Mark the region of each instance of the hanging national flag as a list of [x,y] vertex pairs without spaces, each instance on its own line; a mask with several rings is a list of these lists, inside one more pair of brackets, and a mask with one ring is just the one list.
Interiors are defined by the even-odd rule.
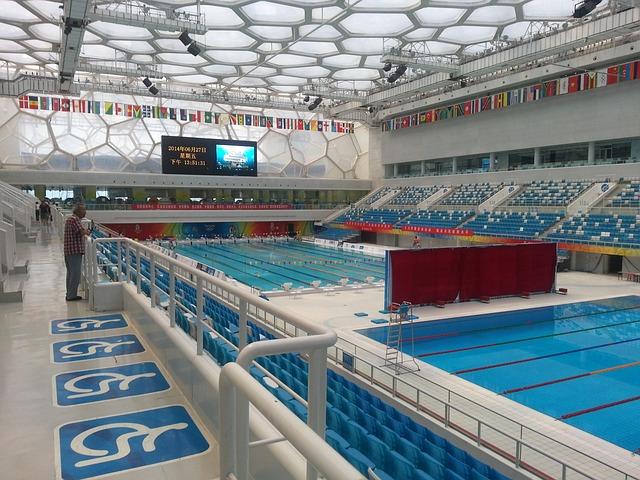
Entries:
[[180,121],[187,121],[188,119],[188,113],[186,109],[179,109]]
[[55,111],[60,111],[61,104],[60,99],[56,97],[52,99],[52,110]]
[[176,108],[172,107],[169,107],[169,119],[174,120],[178,119],[177,118],[177,115]]
[[620,82],[630,80],[632,79],[633,65],[633,63],[628,63],[619,66],[618,74]]
[[38,109],[39,107],[39,100],[37,96],[29,96],[29,102],[28,100],[29,109]]
[[569,78],[568,92],[570,93],[574,93],[579,91],[580,90],[581,82],[581,76],[579,75],[574,75],[570,77]]
[[213,118],[212,112],[208,111],[204,113],[204,122],[208,124],[212,123],[212,116]]
[[40,103],[39,108],[42,110],[50,110],[50,98],[46,96],[40,96]]
[[19,97],[19,108],[26,109],[30,108],[29,107],[29,101],[28,96],[27,96],[24,95]]
[[66,98],[62,98],[64,99],[61,99],[61,111],[65,112],[69,112],[70,110],[70,100]]
[[104,107],[104,111],[106,115],[113,115],[114,111],[114,106],[113,102],[105,102]]
[[142,118],[142,107],[139,105],[134,105],[132,106],[133,116],[136,118]]

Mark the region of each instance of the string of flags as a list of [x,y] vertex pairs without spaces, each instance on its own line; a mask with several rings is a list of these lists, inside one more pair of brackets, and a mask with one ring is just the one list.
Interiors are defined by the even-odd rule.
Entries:
[[134,118],[148,118],[178,120],[185,122],[194,122],[219,125],[236,125],[287,130],[302,130],[320,132],[345,133],[354,133],[354,124],[350,122],[312,119],[311,120],[238,113],[224,113],[151,105],[138,105],[104,101],[97,101],[85,99],[74,99],[41,95],[25,95],[18,98],[19,108],[27,110],[39,110],[59,112],[72,112],[103,115],[111,115]]
[[382,131],[386,132],[433,123],[448,119],[469,116],[485,111],[502,109],[513,105],[527,103],[555,96],[569,94],[611,85],[630,80],[640,80],[640,61],[634,61],[629,63],[622,64],[599,70],[582,73],[562,78],[534,84],[529,86],[471,99],[464,102],[432,109],[387,120],[382,125]]

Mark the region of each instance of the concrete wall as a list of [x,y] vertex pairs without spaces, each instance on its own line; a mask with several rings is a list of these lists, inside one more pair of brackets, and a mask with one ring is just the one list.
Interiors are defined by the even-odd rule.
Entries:
[[490,111],[467,117],[452,119],[421,127],[402,129],[382,135],[382,163],[386,164],[481,154],[500,151],[633,137],[640,136],[640,119],[636,106],[640,104],[640,89],[635,82],[627,82],[616,85],[587,91],[576,94],[551,97],[532,103],[512,106],[500,111]]

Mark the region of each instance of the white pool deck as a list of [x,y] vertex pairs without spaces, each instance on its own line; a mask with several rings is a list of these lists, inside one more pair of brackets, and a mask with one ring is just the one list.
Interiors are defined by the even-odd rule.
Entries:
[[[533,446],[579,468],[593,478],[606,480],[625,479],[624,475],[605,468],[589,456],[640,479],[640,457],[601,439],[425,363],[420,362],[420,372],[401,374],[400,379],[438,397],[444,394],[430,382],[436,383],[477,403],[457,402],[465,411],[517,437],[521,434],[510,418],[550,437],[548,438],[526,431],[522,438]],[[389,317],[379,313],[383,306],[383,288],[334,292],[330,295],[320,293],[301,296],[283,296],[271,299],[274,303],[292,310],[305,317],[334,328],[341,338],[371,351],[366,360],[381,366],[384,353],[384,345],[356,333],[355,329],[375,327],[371,319]],[[570,303],[627,295],[640,295],[640,284],[619,280],[615,277],[585,273],[569,272],[557,274],[557,287],[568,289],[568,295],[549,294],[535,295],[528,299],[518,298],[495,299],[488,303],[470,302],[447,305],[444,309],[432,307],[416,307],[413,313],[423,321]],[[554,462],[530,450],[522,454],[528,463],[558,479],[562,478],[561,468]],[[496,445],[512,450],[512,443],[495,432],[488,432],[487,437]],[[458,422],[473,432],[477,424],[461,417]],[[629,419],[629,428],[640,428],[640,419]],[[569,471],[565,478],[572,479],[589,478]],[[356,312],[368,313],[366,317],[355,317]],[[562,448],[555,440],[567,446]],[[496,413],[489,413],[484,407]]]

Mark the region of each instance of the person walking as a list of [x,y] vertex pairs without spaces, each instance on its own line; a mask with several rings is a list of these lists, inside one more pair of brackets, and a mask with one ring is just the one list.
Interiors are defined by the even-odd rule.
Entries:
[[81,219],[85,217],[86,213],[86,209],[84,205],[76,205],[73,210],[73,214],[65,221],[64,232],[64,254],[66,270],[66,301],[75,301],[83,299],[77,293],[81,275],[82,258],[85,252],[85,242],[84,237],[90,233],[89,231],[82,226]]

